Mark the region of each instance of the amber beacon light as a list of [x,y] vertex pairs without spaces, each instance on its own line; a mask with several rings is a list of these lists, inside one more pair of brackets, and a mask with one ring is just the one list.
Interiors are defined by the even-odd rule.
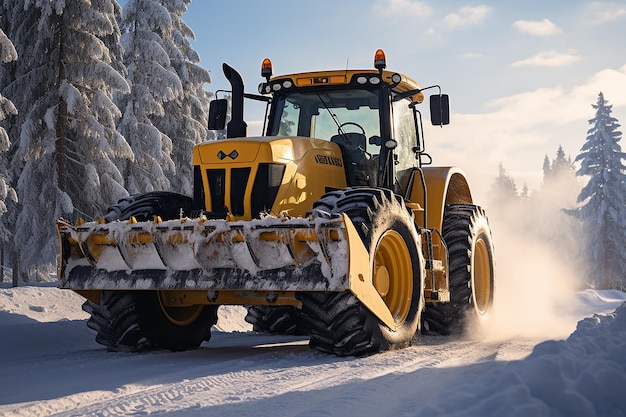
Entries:
[[262,63],[261,68],[261,76],[267,78],[265,79],[269,82],[270,79],[273,74],[273,69],[271,60],[269,58],[265,58]]
[[374,67],[379,70],[382,70],[386,68],[386,57],[384,52],[382,49],[378,49],[375,54],[374,59]]

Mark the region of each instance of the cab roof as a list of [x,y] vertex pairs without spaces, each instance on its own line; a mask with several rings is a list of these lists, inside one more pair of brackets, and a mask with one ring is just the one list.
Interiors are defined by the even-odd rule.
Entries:
[[[288,80],[292,82],[294,87],[298,88],[305,87],[320,87],[346,85],[376,85],[371,80],[376,79],[380,80],[379,71],[375,69],[368,69],[360,70],[335,70],[308,72],[280,75],[271,78],[268,84],[281,84]],[[382,77],[383,81],[389,84],[393,84],[391,79],[394,74],[400,75],[401,81],[393,88],[393,92],[398,93],[403,93],[411,90],[422,89],[421,85],[406,75],[386,70],[382,70]],[[413,101],[419,103],[423,102],[424,98],[423,93],[419,92],[412,96]]]

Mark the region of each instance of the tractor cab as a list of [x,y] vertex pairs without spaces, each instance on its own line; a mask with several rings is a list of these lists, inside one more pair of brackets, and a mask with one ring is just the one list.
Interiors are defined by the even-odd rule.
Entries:
[[[265,136],[308,137],[332,142],[338,145],[342,153],[348,186],[363,186],[380,187],[397,190],[404,188],[410,171],[422,165],[422,156],[426,155],[423,139],[421,116],[415,105],[424,101],[423,88],[415,81],[404,75],[385,70],[386,60],[383,50],[377,50],[375,57],[375,70],[342,70],[299,73],[273,77],[272,62],[267,58],[263,61],[261,74],[267,81],[259,85],[261,96],[239,93],[246,97],[269,102],[264,128]],[[433,124],[446,125],[449,120],[448,97],[440,94],[431,96],[431,116]],[[211,102],[211,129],[219,128],[215,120],[225,121],[226,103],[224,99]],[[235,120],[235,115],[244,113],[234,108],[240,105],[235,93],[238,88],[233,84],[233,118],[228,125],[240,126],[242,122]],[[236,135],[229,133],[229,137],[241,136],[245,132],[238,131]],[[234,77],[224,71],[232,84]]]

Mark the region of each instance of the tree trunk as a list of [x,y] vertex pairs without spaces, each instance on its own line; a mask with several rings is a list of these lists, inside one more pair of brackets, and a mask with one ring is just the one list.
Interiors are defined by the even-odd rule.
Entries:
[[[56,136],[54,156],[57,170],[58,186],[61,191],[68,192],[67,175],[67,169],[65,164],[67,153],[67,145],[69,126],[67,105],[62,98],[57,108],[56,121]],[[58,55],[54,63],[55,77],[54,85],[57,90],[60,88],[61,84],[65,77],[63,63],[64,53],[63,46],[63,19],[62,15],[58,15],[53,20],[53,25],[55,29],[55,38],[54,43],[55,47],[58,51]]]
[[602,284],[602,289],[607,290],[611,289],[611,269],[609,266],[609,261],[606,255],[603,257]]
[[12,286],[14,287],[18,287],[19,281],[19,254],[18,252],[14,252],[12,261],[12,280],[13,278]]

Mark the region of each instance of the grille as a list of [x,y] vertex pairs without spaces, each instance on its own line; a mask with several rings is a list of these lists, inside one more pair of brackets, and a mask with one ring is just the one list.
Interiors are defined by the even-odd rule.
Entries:
[[231,170],[231,188],[230,192],[231,206],[231,211],[233,215],[242,216],[245,214],[244,205],[245,192],[249,176],[250,176],[251,168],[235,168]]
[[251,199],[252,217],[255,218],[259,217],[262,212],[270,210],[274,203],[284,174],[285,166],[280,164],[260,164],[256,176],[253,187]]
[[209,191],[212,204],[211,211],[216,212],[227,212],[228,210],[225,204],[225,182],[226,169],[207,169],[207,175],[209,186]]
[[[197,168],[195,181],[194,196],[195,201],[204,201],[204,193],[208,192],[211,200],[211,206],[208,211],[222,213],[229,212],[236,216],[244,216],[248,214],[252,218],[259,218],[261,213],[271,210],[279,190],[285,170],[285,166],[281,164],[264,163],[259,165],[253,181],[250,196],[251,214],[246,212],[246,193],[251,177],[252,167],[224,169],[206,169],[209,190],[205,190],[202,184],[199,167]],[[230,186],[228,202],[226,193],[227,176],[230,176]]]

